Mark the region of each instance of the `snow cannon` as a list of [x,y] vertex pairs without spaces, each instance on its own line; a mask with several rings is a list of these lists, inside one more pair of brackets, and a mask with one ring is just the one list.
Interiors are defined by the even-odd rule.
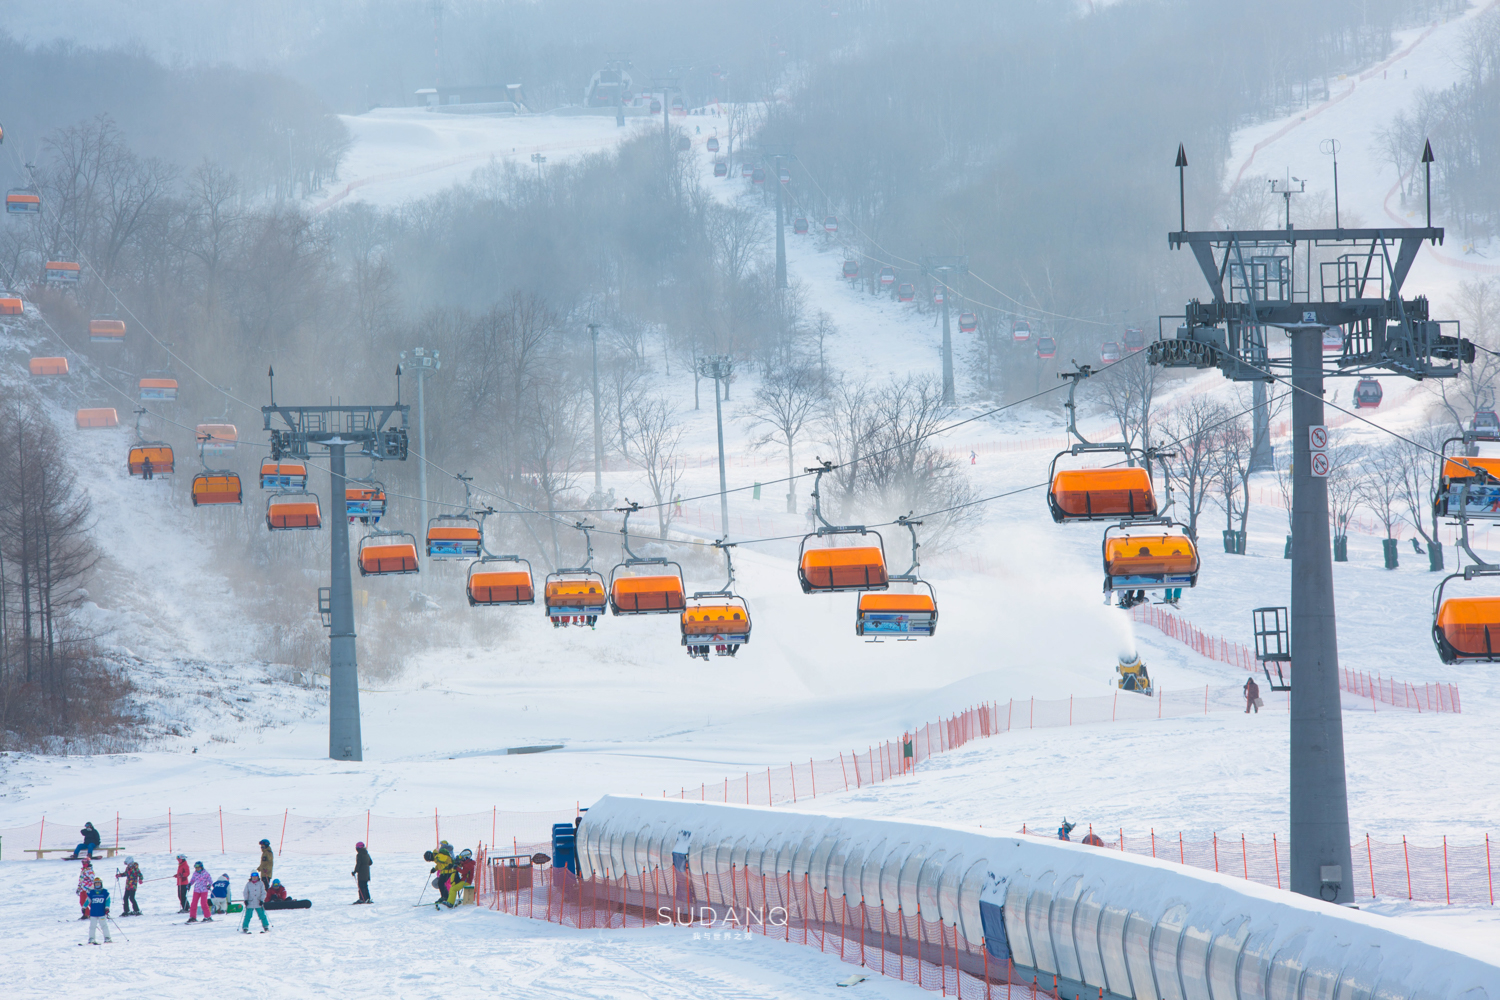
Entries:
[[1149,696],[1153,692],[1152,683],[1145,665],[1137,653],[1123,653],[1118,657],[1117,668],[1117,685],[1120,690],[1131,691]]

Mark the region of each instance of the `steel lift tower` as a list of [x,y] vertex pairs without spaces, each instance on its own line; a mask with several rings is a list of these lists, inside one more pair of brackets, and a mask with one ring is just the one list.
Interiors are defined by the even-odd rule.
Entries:
[[[319,610],[330,633],[329,685],[330,689],[329,758],[337,760],[362,761],[362,751],[346,493],[346,449],[353,444],[359,455],[376,461],[407,459],[409,406],[399,403],[399,367],[396,404],[363,406],[284,406],[274,401],[274,370],[270,370],[271,404],[261,408],[273,459],[294,458],[307,461],[314,446],[327,449],[331,474],[330,512],[332,532],[330,586],[319,591]],[[387,426],[398,413],[400,426]]]
[[[1402,298],[1403,284],[1423,242],[1441,243],[1444,229],[1432,227],[1430,208],[1426,227],[1375,229],[1279,229],[1248,231],[1187,231],[1185,225],[1168,235],[1169,247],[1191,249],[1211,293],[1209,301],[1189,301],[1182,316],[1162,316],[1160,338],[1149,346],[1149,363],[1174,368],[1216,368],[1233,381],[1264,382],[1289,376],[1293,389],[1293,530],[1290,608],[1291,702],[1290,790],[1291,888],[1298,893],[1340,903],[1352,902],[1352,875],[1327,491],[1328,457],[1323,395],[1325,378],[1358,376],[1381,371],[1418,380],[1455,377],[1474,356],[1474,346],[1457,335],[1457,322],[1431,319],[1426,297]],[[1337,352],[1324,350],[1324,331],[1337,329],[1342,343]],[[1289,353],[1272,344],[1267,329],[1280,329],[1290,341]],[[1179,147],[1177,168],[1188,165]],[[1165,336],[1171,319],[1176,335]]]

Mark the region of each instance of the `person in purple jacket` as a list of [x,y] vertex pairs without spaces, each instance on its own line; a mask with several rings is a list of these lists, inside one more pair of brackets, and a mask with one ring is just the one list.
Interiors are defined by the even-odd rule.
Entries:
[[189,923],[198,921],[198,911],[201,906],[204,922],[212,922],[209,897],[213,880],[203,863],[199,861],[194,863],[193,871],[189,882],[192,892]]

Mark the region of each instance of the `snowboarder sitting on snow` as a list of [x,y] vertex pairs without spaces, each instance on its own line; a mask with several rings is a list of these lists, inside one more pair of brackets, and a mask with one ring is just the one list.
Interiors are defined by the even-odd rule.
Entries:
[[211,896],[212,912],[222,914],[227,912],[230,881],[227,873],[222,873],[220,877],[212,883]]
[[82,858],[80,872],[77,888],[81,910],[81,919],[86,919],[90,916],[89,909],[88,894],[92,889],[96,880],[96,875],[88,858]]
[[80,832],[82,840],[74,849],[70,859],[77,859],[80,852],[86,852],[89,858],[93,859],[93,850],[100,848],[101,836],[93,826],[91,822],[86,822]]
[[105,943],[112,943],[108,923],[110,897],[101,879],[95,878],[86,896],[88,905],[86,914],[89,920],[89,944],[97,945],[95,938],[96,928],[103,930],[103,939]]
[[288,899],[288,895],[287,891],[281,884],[279,879],[273,879],[265,894],[267,904],[284,901]]
[[179,854],[177,856],[178,865],[175,876],[180,906],[179,913],[188,912],[189,908],[188,897],[188,887],[191,876],[191,870],[184,854]]
[[1058,839],[1065,841],[1070,841],[1070,834],[1077,824],[1070,823],[1064,818],[1058,830]]
[[269,931],[269,923],[266,916],[264,907],[265,899],[265,887],[262,883],[260,874],[258,870],[251,872],[243,893],[244,903],[244,917],[241,929],[243,933],[249,933],[249,926],[252,915],[258,915],[262,925],[262,933]]
[[116,874],[117,879],[122,876],[127,880],[122,901],[122,917],[132,915],[141,915],[136,898],[136,891],[138,887],[144,880],[141,870],[133,857],[127,856],[125,860],[125,870]]
[[190,918],[188,923],[197,922],[200,908],[205,922],[212,922],[209,904],[209,892],[212,886],[212,876],[206,869],[203,863],[195,861],[190,883],[193,892],[190,907]]

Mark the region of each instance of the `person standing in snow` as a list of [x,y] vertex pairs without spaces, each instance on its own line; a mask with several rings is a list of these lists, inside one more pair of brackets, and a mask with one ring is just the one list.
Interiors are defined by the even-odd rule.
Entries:
[[209,893],[212,886],[212,877],[202,862],[194,862],[193,872],[190,881],[192,892],[189,923],[198,922],[198,914],[201,908],[204,921],[210,923],[212,919],[209,904]]
[[85,857],[81,862],[80,872],[77,884],[77,889],[81,911],[81,919],[87,919],[90,914],[88,895],[93,888],[96,880],[96,875],[89,860]]
[[257,869],[260,874],[260,878],[263,888],[271,883],[274,859],[268,838],[260,840],[261,853],[260,862]]
[[94,850],[100,848],[101,836],[93,826],[91,822],[86,822],[80,833],[82,842],[75,847],[69,859],[77,859],[80,852],[85,852],[92,861]]
[[265,899],[265,887],[261,880],[260,872],[256,870],[251,873],[244,890],[244,916],[241,931],[248,934],[250,921],[253,914],[258,914],[262,927],[262,933],[269,931],[269,923],[266,916],[264,907]]
[[1076,825],[1068,822],[1065,817],[1058,829],[1058,840],[1069,841],[1071,839],[1069,835]]
[[110,897],[101,879],[95,878],[86,896],[88,905],[86,916],[89,920],[89,944],[96,946],[99,942],[95,940],[96,929],[103,929],[103,943],[112,943],[108,926],[109,906]]
[[175,877],[180,906],[179,913],[188,912],[188,887],[191,876],[191,870],[185,855],[179,853],[176,857],[178,864]]
[[227,912],[230,881],[227,873],[222,873],[219,879],[213,882],[211,893],[211,905],[214,913],[223,914]]
[[1246,714],[1250,714],[1253,707],[1257,715],[1260,704],[1259,688],[1253,677],[1247,679],[1243,689],[1247,701]]
[[126,885],[122,901],[122,917],[141,914],[136,899],[136,890],[144,879],[141,870],[133,857],[128,855],[125,859],[125,872],[117,872],[116,878],[123,876],[126,880]]
[[372,860],[363,841],[355,844],[356,851],[355,868],[351,875],[356,878],[359,897],[354,903],[358,904],[372,904],[368,887]]

